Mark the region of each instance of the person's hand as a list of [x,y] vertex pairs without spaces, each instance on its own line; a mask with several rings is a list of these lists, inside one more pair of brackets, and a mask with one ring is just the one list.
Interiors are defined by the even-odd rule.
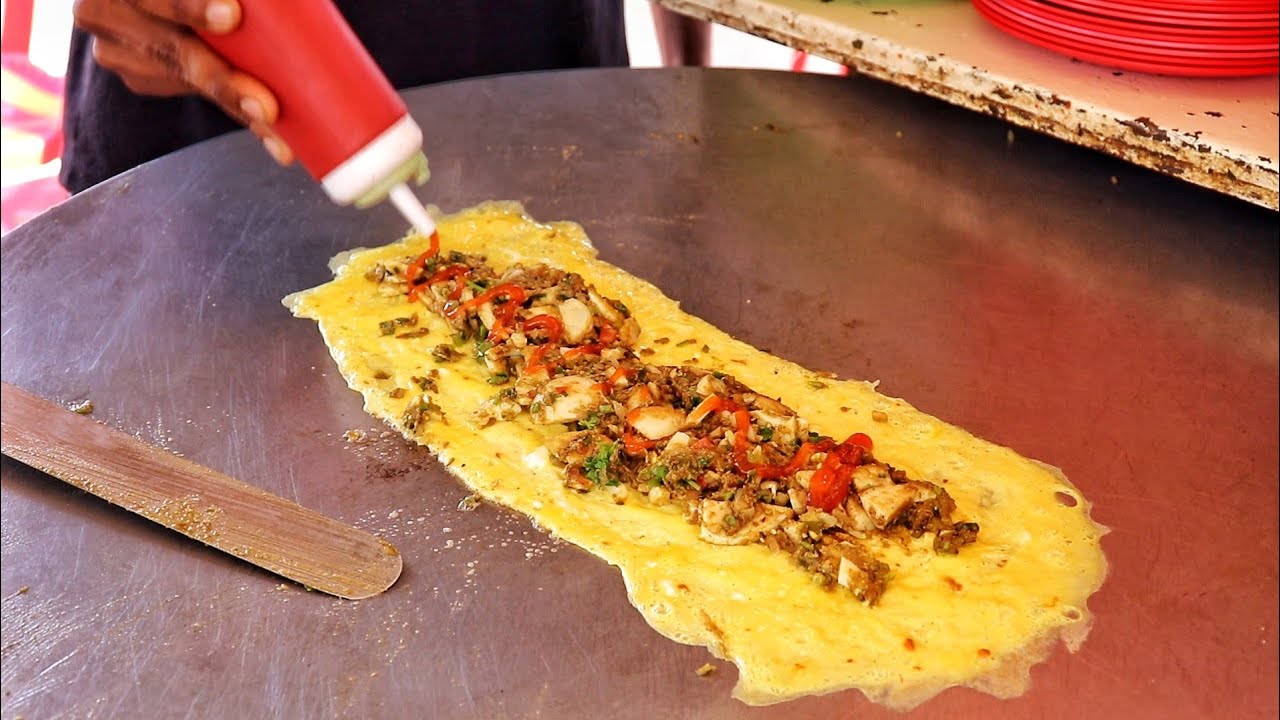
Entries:
[[93,58],[103,67],[116,73],[130,90],[141,95],[164,96],[199,94],[218,105],[222,110],[245,125],[262,140],[269,153],[281,164],[290,164],[294,158],[290,149],[270,128],[279,115],[279,106],[273,94],[258,80],[233,68],[195,34],[195,29],[212,34],[223,34],[236,29],[242,16],[238,0],[76,0],[73,11],[75,24],[93,36]]

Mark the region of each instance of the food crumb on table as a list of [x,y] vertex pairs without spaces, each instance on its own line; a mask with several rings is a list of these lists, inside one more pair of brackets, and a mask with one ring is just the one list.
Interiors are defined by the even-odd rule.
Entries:
[[78,414],[85,415],[91,414],[94,410],[94,406],[91,400],[86,399],[72,403],[69,407],[72,411]]
[[714,664],[708,662],[696,669],[696,674],[701,677],[706,677],[714,673],[717,668]]
[[468,512],[475,510],[481,503],[481,496],[473,493],[461,499],[456,507],[460,511]]

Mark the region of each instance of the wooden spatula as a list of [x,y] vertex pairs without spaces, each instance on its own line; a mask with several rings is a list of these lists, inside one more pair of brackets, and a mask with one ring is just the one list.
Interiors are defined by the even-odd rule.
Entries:
[[0,391],[0,445],[4,454],[182,534],[313,589],[348,599],[368,598],[387,590],[401,574],[402,558],[389,542],[175,455],[4,382]]

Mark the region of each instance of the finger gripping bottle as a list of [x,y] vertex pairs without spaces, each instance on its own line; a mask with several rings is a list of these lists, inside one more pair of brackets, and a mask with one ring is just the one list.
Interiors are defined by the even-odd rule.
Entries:
[[428,177],[427,161],[422,151],[423,134],[398,94],[330,0],[241,0],[242,18],[236,30],[220,36],[202,32],[200,37],[229,63],[262,81],[277,97],[280,113],[272,129],[288,144],[303,167],[337,204],[367,207],[389,197],[416,229],[428,236],[434,232],[434,223],[407,185],[411,180],[421,185]]

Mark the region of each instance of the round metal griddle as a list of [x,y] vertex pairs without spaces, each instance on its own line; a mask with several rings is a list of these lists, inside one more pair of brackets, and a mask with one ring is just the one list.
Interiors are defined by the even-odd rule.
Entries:
[[[418,89],[406,95],[427,134],[434,178],[421,195],[449,211],[490,199],[520,199],[537,219],[581,221],[605,258],[658,285],[692,311],[751,343],[818,370],[882,381],[881,390],[1023,454],[1060,466],[1094,503],[1112,573],[1091,604],[1097,623],[1079,655],[1058,647],[1021,698],[1004,700],[953,688],[915,711],[916,717],[1274,717],[1277,711],[1277,215],[936,102],[862,79],[730,70],[609,70],[500,77]],[[708,651],[663,639],[628,604],[618,571],[501,508],[456,509],[466,490],[423,451],[380,433],[336,372],[313,323],[292,318],[279,299],[328,279],[327,259],[341,249],[396,240],[406,227],[389,207],[365,212],[335,207],[296,169],[278,169],[245,132],[164,157],[72,199],[3,238],[3,379],[59,401],[93,400],[96,417],[229,474],[386,537],[402,550],[406,572],[388,594],[356,603],[308,592],[131,515],[6,458],[3,464],[3,717],[427,717],[670,718],[897,717],[852,692],[753,709],[732,700],[733,666],[699,678]],[[361,446],[342,439],[353,428],[372,434]]]

